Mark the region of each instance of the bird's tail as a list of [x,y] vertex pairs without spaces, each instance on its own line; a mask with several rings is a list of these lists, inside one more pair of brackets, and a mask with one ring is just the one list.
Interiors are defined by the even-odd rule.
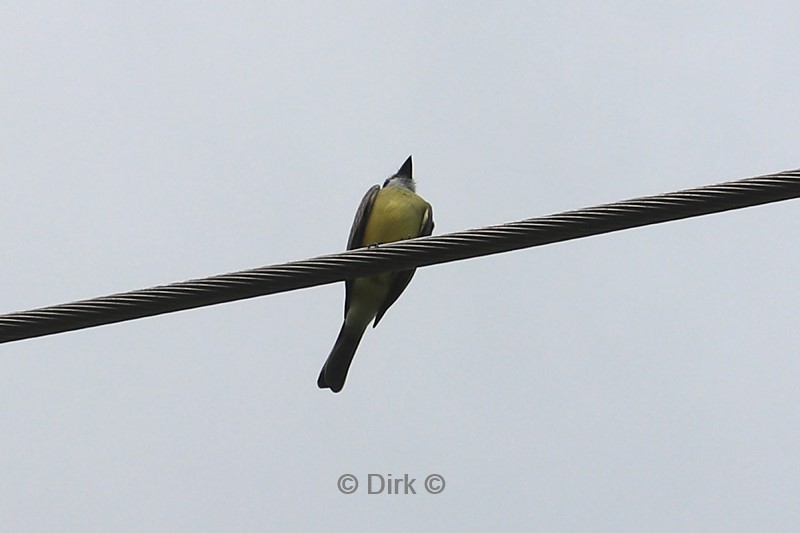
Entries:
[[363,336],[365,329],[359,328],[347,327],[347,323],[344,323],[333,347],[331,352],[321,370],[317,384],[320,389],[330,388],[332,392],[337,393],[341,391],[344,385],[348,371],[360,341]]

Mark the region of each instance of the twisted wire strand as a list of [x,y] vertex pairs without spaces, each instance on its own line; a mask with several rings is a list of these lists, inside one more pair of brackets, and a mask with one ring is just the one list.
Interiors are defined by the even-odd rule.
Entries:
[[281,264],[240,271],[4,315],[0,315],[0,343],[8,342],[102,325],[331,283],[361,276],[443,263],[548,244],[642,226],[758,205],[800,197],[800,169],[652,196],[638,198],[505,224],[435,236],[421,238]]

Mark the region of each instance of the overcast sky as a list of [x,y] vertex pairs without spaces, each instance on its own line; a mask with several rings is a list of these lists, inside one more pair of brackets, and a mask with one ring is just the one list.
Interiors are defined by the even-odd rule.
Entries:
[[[6,531],[247,531],[280,530],[425,531],[796,531],[800,524],[800,364],[797,330],[800,202],[792,201],[422,269],[376,329],[368,329],[341,395],[317,389],[316,378],[342,324],[342,283],[0,346],[0,528]],[[427,2],[205,2],[201,3],[5,2],[0,20],[0,217],[2,256],[0,314],[341,251],[360,197],[413,154],[419,193],[434,206],[437,234],[800,167],[800,3],[788,2],[480,2],[448,7]],[[375,494],[377,476],[415,479],[416,494]],[[341,494],[336,481],[348,473],[361,482],[355,494]],[[433,473],[447,482],[441,494],[428,494],[422,482]]]

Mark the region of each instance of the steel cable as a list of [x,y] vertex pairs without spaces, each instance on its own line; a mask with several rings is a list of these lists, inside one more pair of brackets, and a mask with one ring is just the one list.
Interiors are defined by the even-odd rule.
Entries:
[[670,221],[800,197],[800,169],[608,204],[500,225],[417,239],[225,274],[4,315],[0,315],[0,343],[8,342],[102,325],[331,283],[366,275],[444,263]]

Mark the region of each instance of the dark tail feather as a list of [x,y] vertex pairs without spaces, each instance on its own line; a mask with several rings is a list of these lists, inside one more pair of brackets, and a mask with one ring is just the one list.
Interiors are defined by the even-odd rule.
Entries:
[[321,370],[317,383],[319,388],[323,389],[328,388],[337,393],[341,391],[344,385],[348,371],[356,351],[364,332],[354,332],[347,330],[344,323],[332,350]]

